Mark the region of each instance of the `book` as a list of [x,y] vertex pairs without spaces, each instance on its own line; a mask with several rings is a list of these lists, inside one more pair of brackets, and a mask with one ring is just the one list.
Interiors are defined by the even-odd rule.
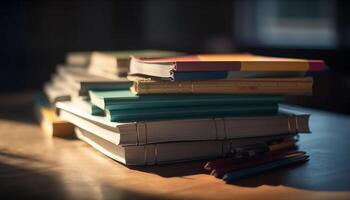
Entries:
[[111,121],[116,122],[124,122],[143,121],[158,120],[179,119],[202,118],[206,118],[210,117],[214,118],[218,117],[237,116],[251,116],[272,114],[276,114],[278,110],[278,104],[263,104],[261,105],[220,105],[198,106],[165,107],[150,108],[140,109],[133,109],[111,110],[105,110],[107,118]]
[[322,71],[326,69],[325,63],[321,60],[307,60],[303,59],[281,58],[260,56],[249,54],[210,54],[206,55],[192,55],[172,57],[162,58],[142,58],[132,57],[130,65],[130,74],[140,74],[158,77],[162,77],[167,78],[171,77],[173,72],[194,72],[217,71],[234,71],[257,72],[309,72]]
[[65,80],[66,84],[70,85],[76,89],[77,93],[81,96],[87,96],[88,94],[88,90],[111,90],[128,89],[131,85],[131,81],[125,78],[119,78],[111,79],[99,76],[89,74],[85,69],[64,67],[60,66],[62,67],[58,67],[58,74]]
[[55,110],[51,108],[46,107],[42,107],[40,110],[41,117],[40,124],[41,127],[47,135],[55,137],[69,137],[73,135],[74,133],[74,125],[64,120],[59,119],[55,112]]
[[79,104],[72,102],[59,102],[57,105],[59,116],[62,119],[70,122],[78,127],[83,128],[116,145],[138,145],[165,142],[209,140],[219,140],[243,138],[254,137],[280,135],[287,135],[301,133],[310,133],[309,124],[309,115],[305,113],[293,111],[294,110],[280,108],[278,115],[267,115],[246,117],[242,116],[233,117],[215,118],[188,119],[174,120],[150,121],[121,123],[115,122],[110,122],[105,116],[93,116]]
[[126,165],[149,165],[170,163],[187,161],[204,159],[220,157],[224,157],[229,151],[230,153],[232,147],[236,147],[243,145],[258,143],[260,142],[277,140],[283,138],[290,137],[292,136],[280,136],[256,138],[250,138],[233,140],[209,141],[182,142],[170,143],[163,143],[143,145],[138,146],[134,145],[124,146],[114,144],[82,128],[75,127],[77,137],[90,145],[105,155],[113,159]]
[[211,95],[213,94],[191,94],[157,95],[137,95],[133,94],[130,90],[112,90],[110,91],[89,91],[89,94],[91,103],[95,105],[104,110],[116,110],[135,109],[156,108],[165,107],[169,108],[171,107],[196,106],[200,106],[233,105],[268,105],[280,103],[283,99],[283,97],[279,95],[251,95],[253,94],[245,95],[223,94]]
[[312,95],[313,81],[313,77],[285,78],[244,78],[240,79],[218,80],[187,81],[164,81],[150,78],[146,78],[135,76],[129,76],[128,78],[133,81],[131,91],[135,94],[201,94],[263,94],[296,95]]
[[169,51],[157,50],[132,50],[130,51],[126,51],[104,52],[93,52],[91,55],[91,61],[88,70],[91,74],[102,75],[108,75],[108,77],[112,77],[125,76],[129,71],[130,60],[130,56],[146,57],[147,58],[155,57],[159,58],[160,57],[181,55],[183,53]]
[[51,136],[58,137],[68,137],[74,135],[74,128],[73,124],[72,124],[67,121],[60,119],[59,118],[56,114],[54,108],[50,107],[50,104],[46,98],[41,94],[36,94],[34,99],[35,105],[35,112],[38,120],[42,129],[48,136],[53,137]]

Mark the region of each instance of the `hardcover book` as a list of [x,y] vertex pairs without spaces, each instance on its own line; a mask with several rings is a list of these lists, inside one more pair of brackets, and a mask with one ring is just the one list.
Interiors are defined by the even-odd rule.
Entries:
[[130,74],[140,74],[158,77],[167,78],[174,77],[173,73],[182,72],[197,72],[220,71],[229,72],[233,71],[252,72],[313,72],[322,71],[326,69],[325,63],[321,60],[307,60],[303,59],[281,58],[260,56],[248,54],[210,54],[206,55],[193,55],[162,58],[141,58],[133,57],[130,66]]
[[245,117],[243,116],[218,118],[184,119],[178,120],[144,121],[123,123],[111,122],[104,116],[94,116],[90,114],[88,110],[83,110],[86,108],[74,102],[59,102],[57,105],[60,119],[68,121],[72,123],[76,126],[84,129],[116,145],[138,145],[164,142],[187,141],[210,140],[219,140],[243,138],[280,135],[287,135],[301,133],[309,133],[309,114],[298,112],[288,109],[280,108],[278,115],[266,115]]
[[294,136],[276,136],[272,137],[250,138],[232,140],[210,141],[179,142],[173,143],[165,143],[151,144],[138,146],[134,145],[124,146],[116,145],[82,128],[75,128],[76,136],[107,156],[126,165],[149,165],[169,163],[179,162],[212,158],[223,157],[225,156],[235,148],[245,145],[282,140]]

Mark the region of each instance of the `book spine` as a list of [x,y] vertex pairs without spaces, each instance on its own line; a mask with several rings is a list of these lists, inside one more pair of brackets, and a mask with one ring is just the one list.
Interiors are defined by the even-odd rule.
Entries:
[[[301,116],[293,115],[295,116],[287,116],[278,118],[274,117],[248,118],[219,118],[195,120],[179,120],[164,122],[140,122],[135,124],[132,132],[136,132],[136,141],[132,144],[141,145],[163,142],[166,141],[180,141],[217,140],[236,139],[241,138],[278,135],[289,134],[306,133],[310,132],[308,125],[308,118]],[[268,131],[260,129],[264,126],[272,127]],[[177,138],[173,138],[173,134],[184,133]],[[194,135],[190,135],[189,130]],[[256,133],[254,135],[250,134],[252,132]]]
[[[169,163],[185,161],[211,158],[224,157],[228,153],[233,151],[236,147],[246,145],[279,140],[288,138],[289,136],[275,136],[271,137],[251,139],[253,138],[238,140],[228,140],[192,142],[167,143],[153,144],[132,147],[134,151],[138,151],[141,156],[129,163],[131,165],[151,165],[165,163]],[[172,151],[170,152],[165,150],[165,147],[169,148],[169,146],[176,149],[176,151]],[[201,147],[205,147],[195,154],[189,153],[199,149]]]

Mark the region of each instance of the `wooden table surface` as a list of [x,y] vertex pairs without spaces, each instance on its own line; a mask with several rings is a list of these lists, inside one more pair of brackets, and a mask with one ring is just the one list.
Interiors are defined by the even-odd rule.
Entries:
[[350,117],[342,115],[315,110],[298,108],[300,110],[312,113],[311,123],[312,135],[302,135],[300,139],[300,148],[307,151],[312,158],[308,163],[282,169],[245,179],[233,184],[226,184],[221,180],[208,175],[202,169],[204,162],[193,162],[180,164],[131,168],[126,167],[106,157],[82,141],[72,139],[50,138],[45,136],[41,131],[33,116],[30,93],[0,96],[0,199],[316,199],[350,199]]

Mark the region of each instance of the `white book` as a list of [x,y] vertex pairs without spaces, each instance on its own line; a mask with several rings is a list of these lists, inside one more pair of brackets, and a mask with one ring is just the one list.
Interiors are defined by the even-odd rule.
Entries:
[[98,136],[84,129],[75,127],[76,136],[107,156],[126,165],[150,165],[168,163],[181,162],[185,161],[207,159],[219,157],[223,157],[232,151],[236,148],[264,142],[275,141],[292,137],[293,136],[277,136],[271,137],[249,138],[233,140],[202,141],[186,142],[165,143],[142,145],[141,146],[133,145],[125,146],[117,145]]
[[90,62],[91,52],[68,52],[66,56],[66,61],[67,65],[74,67],[77,67],[86,68],[87,66]]
[[131,85],[131,81],[130,81],[126,78],[120,78],[116,77],[113,79],[95,75],[89,74],[87,70],[82,68],[71,68],[63,66],[58,66],[57,71],[58,75],[62,77],[67,83],[77,89],[79,95],[83,96],[87,96],[88,94],[88,90],[103,90],[124,89],[128,89]]
[[48,99],[50,103],[54,103],[60,101],[69,101],[71,98],[70,94],[66,90],[56,86],[54,84],[50,83],[46,83],[44,86],[44,92]]
[[140,145],[165,142],[190,141],[219,140],[245,138],[266,136],[283,135],[287,135],[299,133],[309,133],[309,115],[304,113],[290,111],[282,108],[279,115],[269,116],[254,116],[214,118],[192,119],[166,120],[158,121],[136,122],[121,123],[115,122],[111,122],[104,116],[93,116],[77,102],[58,102],[56,105],[61,119],[71,122],[78,127],[83,128],[114,144],[123,146],[128,145]]

